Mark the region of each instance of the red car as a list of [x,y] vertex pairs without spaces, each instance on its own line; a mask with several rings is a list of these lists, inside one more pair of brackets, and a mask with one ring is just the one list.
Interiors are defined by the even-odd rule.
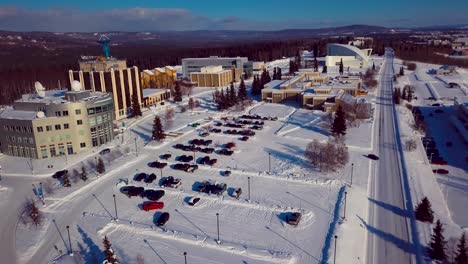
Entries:
[[230,142],[226,144],[226,148],[230,149],[235,147],[236,146],[234,142]]
[[164,202],[151,201],[147,201],[142,204],[142,209],[146,211],[159,209],[163,209],[164,207]]

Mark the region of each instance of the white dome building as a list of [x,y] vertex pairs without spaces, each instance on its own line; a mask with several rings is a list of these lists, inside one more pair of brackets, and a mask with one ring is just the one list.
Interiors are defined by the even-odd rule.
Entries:
[[368,67],[369,58],[372,52],[372,49],[360,49],[356,47],[351,45],[339,44],[327,44],[327,50],[326,63],[327,67],[334,66],[338,66],[342,60],[344,67],[360,68]]

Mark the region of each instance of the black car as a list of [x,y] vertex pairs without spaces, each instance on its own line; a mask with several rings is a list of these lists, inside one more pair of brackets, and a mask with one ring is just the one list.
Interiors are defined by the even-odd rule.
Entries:
[[63,170],[55,172],[52,176],[52,178],[56,179],[60,179],[61,178],[66,174],[68,173],[68,170]]
[[370,159],[375,160],[379,160],[379,157],[373,154],[369,154],[366,156]]
[[210,161],[210,157],[208,156],[206,156],[204,157],[199,160],[199,164],[206,164]]
[[109,153],[112,151],[108,148],[106,148],[102,150],[98,153],[101,155],[104,155]]
[[173,146],[175,149],[181,149],[185,146],[182,144],[177,144]]
[[223,171],[222,174],[224,176],[230,176],[231,175],[231,171],[229,170],[225,170],[227,171]]
[[223,194],[227,189],[227,185],[224,183],[220,183],[215,186],[214,190],[211,191],[212,193],[217,195],[219,196]]
[[182,184],[181,179],[174,178],[173,176],[170,176],[165,178],[161,185],[161,187],[169,187],[176,188],[180,185]]
[[156,223],[157,226],[164,226],[167,222],[169,220],[170,216],[168,212],[165,212],[161,214],[157,220]]
[[156,168],[161,169],[167,166],[167,163],[164,163],[156,161],[154,162],[149,163],[149,166],[153,168]]
[[211,183],[209,181],[205,181],[203,182],[202,182],[197,186],[196,191],[201,192],[205,192],[205,190]]
[[200,149],[200,153],[201,152],[205,153],[210,154],[214,152],[214,148],[202,148],[204,149]]
[[144,180],[147,176],[147,174],[145,173],[140,173],[138,174],[134,177],[135,182],[136,181],[140,181]]
[[180,156],[179,156],[178,160],[184,162],[191,162],[193,160],[193,156],[189,156],[184,155]]
[[144,181],[146,183],[152,183],[155,179],[156,181],[157,176],[153,173],[152,173],[148,175],[147,176]]
[[179,170],[186,171],[191,167],[189,166],[191,165],[187,164],[177,163],[179,164],[175,164],[173,168],[176,170]]
[[231,156],[234,152],[228,149],[221,149],[219,152],[219,154],[229,156]]
[[121,192],[129,197],[129,198],[133,196],[138,196],[142,194],[145,191],[143,187],[127,186],[125,186],[121,188]]
[[145,190],[142,194],[142,195],[140,196],[145,197],[149,200],[153,201],[157,201],[165,195],[165,191],[163,190]]
[[170,154],[163,154],[165,155],[161,155],[160,158],[166,160],[167,160],[173,156]]

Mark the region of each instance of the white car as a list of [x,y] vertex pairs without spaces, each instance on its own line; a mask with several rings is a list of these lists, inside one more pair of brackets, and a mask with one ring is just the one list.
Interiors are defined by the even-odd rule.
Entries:
[[199,202],[200,200],[200,198],[195,196],[196,197],[192,197],[188,202],[188,205],[193,206]]

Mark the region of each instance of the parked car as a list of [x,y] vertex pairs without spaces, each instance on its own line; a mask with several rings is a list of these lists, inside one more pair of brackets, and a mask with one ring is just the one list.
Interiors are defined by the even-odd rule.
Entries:
[[182,184],[181,179],[175,178],[172,176],[170,176],[165,178],[161,185],[162,188],[167,187],[176,188]]
[[145,190],[142,195],[142,196],[147,198],[147,199],[152,201],[156,201],[163,197],[165,195],[165,191],[163,190]]
[[212,159],[210,160],[206,163],[206,164],[210,166],[214,166],[217,162],[217,159]]
[[445,169],[434,169],[433,172],[439,174],[441,174],[445,175],[449,173],[449,171]]
[[197,186],[196,191],[201,192],[205,192],[205,189],[212,183],[209,181],[205,181],[203,182],[202,182]]
[[158,219],[156,223],[157,226],[164,226],[167,222],[169,220],[170,216],[168,212],[165,212],[161,214]]
[[230,170],[226,170],[222,172],[222,175],[225,176],[230,176],[231,175],[231,171]]
[[240,188],[236,189],[237,190],[233,193],[233,197],[237,199],[239,199],[241,194],[242,194],[242,190],[243,189]]
[[249,137],[248,136],[244,136],[239,139],[242,141],[248,141]]
[[101,155],[104,155],[109,153],[112,151],[108,148],[106,148],[102,150],[98,153]]
[[175,149],[181,149],[185,146],[182,144],[177,144],[173,146]]
[[200,198],[198,197],[192,197],[187,203],[188,205],[193,206],[199,202],[200,200]]
[[215,188],[212,192],[212,193],[217,195],[219,196],[223,194],[227,189],[227,185],[224,183],[220,183],[218,184],[217,184]]
[[149,165],[150,167],[155,168],[161,169],[167,166],[169,164],[165,163],[156,161],[155,162],[151,162]]
[[64,175],[68,173],[68,170],[62,170],[55,172],[52,176],[52,178],[57,179],[61,179]]
[[289,213],[286,217],[286,221],[288,224],[297,226],[299,223],[301,219],[301,213],[297,212],[291,212],[293,213]]
[[191,162],[193,160],[193,156],[189,156],[183,155],[178,157],[178,161],[187,162]]
[[206,164],[210,161],[210,157],[208,156],[204,156],[206,157],[201,158],[199,162],[199,164]]
[[233,154],[233,151],[226,149],[221,149],[219,152],[219,154],[223,155],[230,156]]
[[220,133],[223,131],[220,129],[214,128],[209,131],[212,133]]
[[130,198],[133,196],[137,196],[142,195],[143,192],[145,191],[143,187],[127,186],[125,186],[121,188],[121,192],[126,195]]
[[191,165],[187,164],[177,163],[179,164],[175,164],[173,168],[176,170],[179,170],[186,171],[191,167],[189,166]]
[[173,156],[170,154],[163,154],[165,155],[161,155],[160,158],[166,160],[167,160]]
[[195,172],[198,168],[198,165],[194,165],[196,164],[192,165],[189,165],[189,167],[186,172],[190,172],[191,173]]
[[237,145],[234,144],[236,143],[231,142],[227,143],[225,147],[229,149],[233,148]]
[[262,130],[263,128],[263,126],[255,125],[249,128],[251,129],[258,130]]
[[375,160],[379,160],[379,157],[374,154],[369,154],[366,156],[370,159]]
[[214,148],[202,148],[204,149],[200,149],[200,153],[201,152],[205,153],[210,154],[214,152]]
[[210,135],[208,132],[204,132],[199,135],[202,137],[206,137]]
[[152,173],[148,175],[147,176],[144,180],[145,183],[152,183],[155,179],[156,181],[157,176],[153,173]]
[[140,173],[138,174],[134,177],[135,182],[136,181],[140,181],[144,180],[147,176],[147,174],[145,173]]
[[163,202],[149,201],[145,201],[142,205],[142,209],[146,211],[153,210],[162,209],[164,208],[164,204]]

